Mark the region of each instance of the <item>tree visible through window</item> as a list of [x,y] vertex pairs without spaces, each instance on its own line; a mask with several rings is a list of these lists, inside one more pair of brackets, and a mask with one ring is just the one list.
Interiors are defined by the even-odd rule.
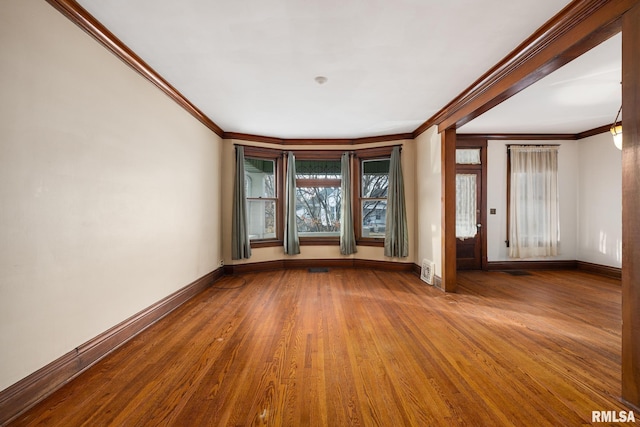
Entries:
[[[344,151],[332,150],[301,150],[295,152],[296,172],[296,194],[295,215],[296,225],[301,244],[339,244],[343,198],[341,187],[342,181],[341,158]],[[282,150],[245,146],[245,179],[248,231],[252,247],[269,247],[283,244],[285,224],[285,199],[284,176],[287,161]],[[384,246],[387,212],[387,194],[389,183],[389,171],[392,146],[378,147],[352,150],[354,174],[351,181],[354,224],[356,240],[361,244],[372,246]]]
[[361,227],[361,237],[384,238],[385,232],[387,205],[387,195],[389,179],[389,171],[390,161],[387,157],[387,159],[362,160],[361,171],[361,216],[362,220]]
[[296,160],[296,195],[297,201],[296,206],[297,226],[300,237],[309,236],[338,236],[340,229],[340,218],[342,197],[341,192],[341,166],[339,160]]

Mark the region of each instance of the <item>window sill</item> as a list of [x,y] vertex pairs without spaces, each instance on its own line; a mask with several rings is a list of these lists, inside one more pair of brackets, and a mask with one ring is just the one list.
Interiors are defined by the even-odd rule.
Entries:
[[[338,237],[300,237],[299,240],[301,246],[312,246],[316,245],[333,246],[339,246],[340,242]],[[284,242],[281,240],[262,240],[260,241],[251,241],[250,245],[252,249],[258,248],[271,247],[283,246]]]
[[378,238],[374,239],[357,239],[356,242],[357,246],[365,246],[380,247],[384,247],[384,238]]
[[283,241],[281,240],[253,240],[255,241],[250,241],[250,246],[252,249],[254,248],[275,247],[279,246],[283,246]]
[[300,245],[303,246],[307,245],[308,246],[340,246],[340,237],[299,237]]

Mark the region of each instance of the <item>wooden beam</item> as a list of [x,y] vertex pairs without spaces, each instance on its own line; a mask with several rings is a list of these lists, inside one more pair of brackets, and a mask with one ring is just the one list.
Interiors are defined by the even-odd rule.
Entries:
[[622,398],[636,407],[640,409],[640,262],[640,181],[640,3],[636,3],[635,7],[624,15],[622,21],[622,39],[623,130],[622,177],[622,322]]
[[478,139],[493,140],[532,140],[536,141],[545,140],[550,140],[554,141],[559,140],[576,140],[576,134],[545,134],[541,133],[537,134],[531,133],[492,133],[482,134],[478,133],[460,134],[460,133],[456,135],[458,140],[474,140]]
[[442,215],[442,289],[446,292],[456,292],[457,287],[456,266],[456,247],[455,224],[456,200],[456,186],[455,182],[456,166],[455,160],[456,140],[456,131],[454,127],[441,132],[442,205],[441,203]]
[[575,0],[517,47],[502,60],[483,75],[448,104],[414,131],[414,138],[435,124],[440,131],[453,126],[458,128],[576,58],[619,32],[621,24],[620,17],[639,0]]

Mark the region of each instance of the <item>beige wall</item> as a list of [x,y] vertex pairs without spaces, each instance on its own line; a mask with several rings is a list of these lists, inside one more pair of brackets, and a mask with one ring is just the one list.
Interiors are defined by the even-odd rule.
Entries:
[[415,182],[417,230],[417,244],[418,250],[415,260],[416,264],[421,265],[423,258],[435,262],[435,275],[442,277],[441,216],[441,139],[436,127],[434,126],[417,137],[414,142],[416,152],[415,156],[417,164]]
[[152,85],[94,41],[44,1],[5,0],[0,3],[0,201],[0,391],[132,315],[217,268],[221,259],[220,176],[222,142],[219,138]]
[[615,147],[610,133],[607,132],[578,141],[579,158],[577,222],[577,260],[619,268],[622,268],[622,151]]
[[[405,192],[409,238],[409,258],[393,258],[385,257],[383,247],[358,246],[358,253],[349,256],[341,255],[339,246],[301,246],[301,254],[293,256],[285,255],[283,247],[253,248],[251,258],[247,260],[231,260],[231,225],[235,160],[234,144],[239,144],[290,150],[307,150],[319,147],[301,146],[284,146],[233,140],[225,140],[223,152],[223,211],[222,218],[225,230],[222,237],[224,260],[225,264],[241,264],[270,261],[285,259],[317,259],[328,258],[332,259],[347,258],[399,262],[414,262],[417,244],[415,221],[416,213],[415,203],[416,149],[413,140],[401,140],[383,143],[357,145],[357,149],[369,148],[402,143],[401,159],[405,184]],[[318,149],[326,150],[345,150],[344,146],[323,146]]]

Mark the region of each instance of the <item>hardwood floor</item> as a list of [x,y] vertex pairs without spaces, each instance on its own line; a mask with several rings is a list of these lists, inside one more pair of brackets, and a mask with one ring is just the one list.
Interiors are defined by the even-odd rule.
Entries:
[[630,411],[620,403],[621,325],[621,282],[581,272],[535,272],[523,277],[500,272],[458,272],[458,294],[447,294],[428,286],[409,273],[334,268],[328,273],[287,270],[225,277],[78,377],[15,421],[12,425],[99,426],[181,426],[254,425],[401,426],[503,425],[568,426],[591,424],[591,411]]

